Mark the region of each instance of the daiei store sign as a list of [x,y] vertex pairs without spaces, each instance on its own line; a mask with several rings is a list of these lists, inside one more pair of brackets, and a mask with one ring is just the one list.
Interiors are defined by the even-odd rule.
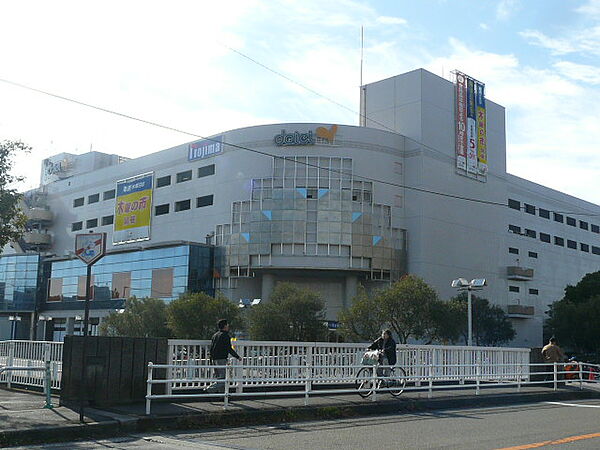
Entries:
[[333,145],[338,126],[333,124],[330,128],[323,127],[319,127],[314,131],[302,132],[296,131],[292,132],[288,132],[284,129],[273,138],[275,145],[280,146],[296,146],[315,145],[317,138],[322,139],[318,142],[325,141]]

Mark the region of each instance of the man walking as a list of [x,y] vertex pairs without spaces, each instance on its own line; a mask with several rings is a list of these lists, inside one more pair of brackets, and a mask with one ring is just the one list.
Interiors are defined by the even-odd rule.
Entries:
[[[554,363],[561,363],[565,360],[565,356],[563,351],[558,345],[557,341],[555,337],[551,337],[548,344],[544,346],[541,352],[545,363],[546,362],[552,364],[546,367],[546,372],[553,372],[546,374],[546,379],[553,379]],[[557,368],[559,372],[562,370],[562,364],[559,364]],[[562,378],[562,374],[558,374],[557,378],[560,379]]]
[[[231,346],[231,338],[229,334],[229,325],[227,319],[222,319],[217,322],[218,330],[212,337],[210,349],[210,358],[211,364],[216,365],[223,366],[227,365],[227,361],[229,354],[241,361],[241,357],[237,353]],[[222,380],[225,379],[226,368],[215,368],[214,374],[216,379]],[[210,385],[208,390],[213,391],[220,391],[224,390],[224,382],[217,382]]]

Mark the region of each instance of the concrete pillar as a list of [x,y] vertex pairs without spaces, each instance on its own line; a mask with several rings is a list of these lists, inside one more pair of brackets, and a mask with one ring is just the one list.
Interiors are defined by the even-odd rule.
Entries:
[[345,289],[343,303],[343,307],[346,308],[350,307],[353,298],[357,295],[358,289],[358,279],[357,275],[353,274],[348,274],[345,278]]
[[268,301],[271,294],[274,288],[275,284],[275,275],[268,273],[263,273],[262,278],[261,297],[262,301]]
[[74,327],[75,319],[74,317],[70,317],[66,319],[66,325],[65,334],[68,335],[73,335],[74,333]]

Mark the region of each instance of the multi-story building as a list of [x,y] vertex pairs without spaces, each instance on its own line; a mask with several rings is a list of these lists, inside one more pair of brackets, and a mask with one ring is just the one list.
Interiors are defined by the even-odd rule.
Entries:
[[[335,321],[340,310],[350,304],[359,284],[374,290],[410,272],[422,277],[446,299],[457,294],[449,285],[454,277],[485,278],[489,281],[482,295],[506,309],[518,333],[513,345],[540,346],[546,305],[560,298],[565,286],[600,268],[599,206],[510,175],[506,171],[504,107],[486,100],[487,154],[485,172],[472,173],[457,166],[456,139],[456,84],[422,70],[418,70],[362,87],[361,96],[362,126],[304,123],[266,125],[227,131],[208,139],[185,144],[131,160],[94,153],[79,156],[61,155],[45,164],[54,176],[42,176],[42,186],[28,195],[32,230],[17,251],[0,259],[0,281],[28,287],[0,302],[0,336],[38,327],[38,336],[59,338],[64,333],[78,332],[85,292],[85,265],[74,257],[75,234],[91,231],[108,233],[107,255],[93,267],[93,325],[109,312],[122,308],[124,298],[133,295],[172,299],[186,291],[222,292],[234,301],[259,298],[266,302],[276,282],[291,281],[319,291],[325,300],[328,320]],[[32,266],[30,281],[14,281],[27,273],[2,269],[11,265]],[[152,212],[144,217],[132,212],[140,208]],[[95,159],[89,164],[80,163],[80,158]]]

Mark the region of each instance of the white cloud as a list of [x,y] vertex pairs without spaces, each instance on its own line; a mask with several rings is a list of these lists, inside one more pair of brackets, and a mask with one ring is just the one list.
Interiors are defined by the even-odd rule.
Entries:
[[510,18],[515,11],[519,9],[519,0],[500,0],[497,5],[496,10],[496,15],[497,19],[502,20],[506,20]]
[[589,0],[575,10],[578,12],[594,18],[600,17],[600,0]]
[[481,23],[480,22],[479,27],[482,29],[487,31],[488,29],[489,31],[489,26],[485,23]]
[[585,65],[566,61],[561,61],[554,64],[554,67],[564,76],[573,80],[580,81],[591,84],[600,84],[600,66]]
[[408,22],[404,19],[399,17],[385,16],[380,16],[375,20],[379,23],[389,25],[406,25],[407,23]]

